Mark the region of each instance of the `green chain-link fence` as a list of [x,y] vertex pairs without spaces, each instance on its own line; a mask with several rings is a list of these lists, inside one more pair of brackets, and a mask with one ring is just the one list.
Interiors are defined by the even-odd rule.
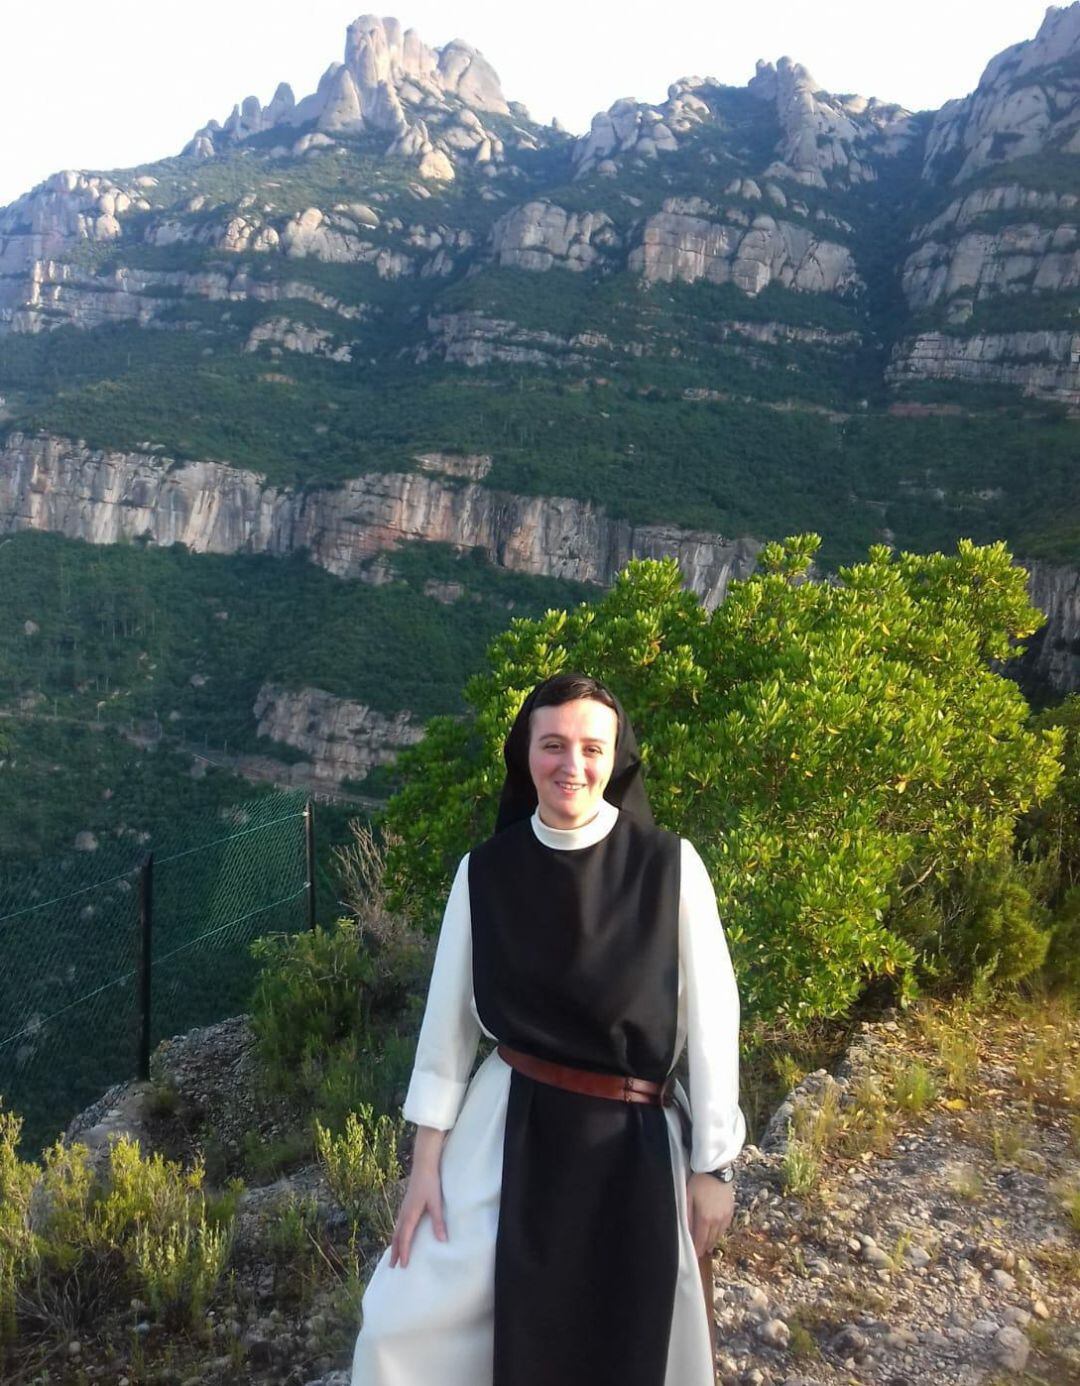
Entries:
[[37,865],[32,871],[0,880],[0,1090],[5,1106],[24,1115],[23,1147],[33,1152],[60,1133],[69,1119],[112,1084],[137,1074],[146,1044],[246,1009],[256,970],[248,946],[260,934],[298,930],[309,923],[308,806],[301,794],[282,791],[249,800],[173,835],[156,833],[152,843],[123,849],[111,844],[91,854]]

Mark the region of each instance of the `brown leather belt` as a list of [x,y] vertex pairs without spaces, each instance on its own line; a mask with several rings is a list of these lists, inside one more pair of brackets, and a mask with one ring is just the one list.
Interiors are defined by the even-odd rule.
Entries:
[[660,1106],[670,1106],[673,1101],[673,1075],[669,1075],[663,1084],[627,1076],[603,1074],[545,1060],[500,1043],[497,1047],[498,1054],[507,1064],[531,1078],[569,1091],[616,1100]]

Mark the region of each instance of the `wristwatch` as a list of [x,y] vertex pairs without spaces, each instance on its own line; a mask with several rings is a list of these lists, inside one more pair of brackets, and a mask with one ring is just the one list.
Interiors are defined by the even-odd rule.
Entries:
[[733,1182],[735,1175],[734,1165],[729,1163],[707,1172],[713,1177],[725,1183]]

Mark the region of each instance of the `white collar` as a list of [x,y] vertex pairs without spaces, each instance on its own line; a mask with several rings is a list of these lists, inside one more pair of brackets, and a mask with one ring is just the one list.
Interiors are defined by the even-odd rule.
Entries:
[[602,798],[597,812],[592,819],[578,828],[558,829],[549,826],[540,819],[539,804],[529,819],[534,833],[541,843],[553,848],[575,850],[597,843],[610,832],[618,818],[620,812],[617,806]]

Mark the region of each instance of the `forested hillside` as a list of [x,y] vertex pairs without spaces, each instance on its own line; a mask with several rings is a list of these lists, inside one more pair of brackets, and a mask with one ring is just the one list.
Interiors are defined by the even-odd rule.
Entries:
[[[1077,411],[1080,406],[1080,5],[1050,11],[1038,35],[992,59],[977,92],[931,113],[823,90],[798,62],[763,63],[745,88],[682,77],[659,105],[617,101],[581,139],[536,122],[503,92],[491,63],[463,42],[435,51],[391,20],[360,17],[315,92],[298,100],[284,83],[266,106],[250,96],[222,123],[212,119],[176,154],[134,169],[60,171],[0,212],[0,527],[4,578],[1,795],[7,853],[59,851],[77,828],[145,827],[191,769],[194,745],[221,767],[224,792],[269,752],[286,780],[302,760],[336,794],[382,794],[394,748],[432,712],[460,710],[460,686],[499,623],[602,588],[629,557],[677,555],[689,585],[715,604],[766,540],[813,529],[823,572],[860,557],[875,541],[918,552],[1004,538],[1019,561],[1049,561],[1043,584],[1057,603],[1045,666],[1065,687],[1075,680],[1070,566],[1078,560]],[[325,693],[339,720],[394,718],[365,729],[371,764],[349,773],[264,706],[283,689],[306,708]],[[102,797],[120,775],[145,787],[124,803]],[[48,787],[56,764],[72,775],[59,803]]]

